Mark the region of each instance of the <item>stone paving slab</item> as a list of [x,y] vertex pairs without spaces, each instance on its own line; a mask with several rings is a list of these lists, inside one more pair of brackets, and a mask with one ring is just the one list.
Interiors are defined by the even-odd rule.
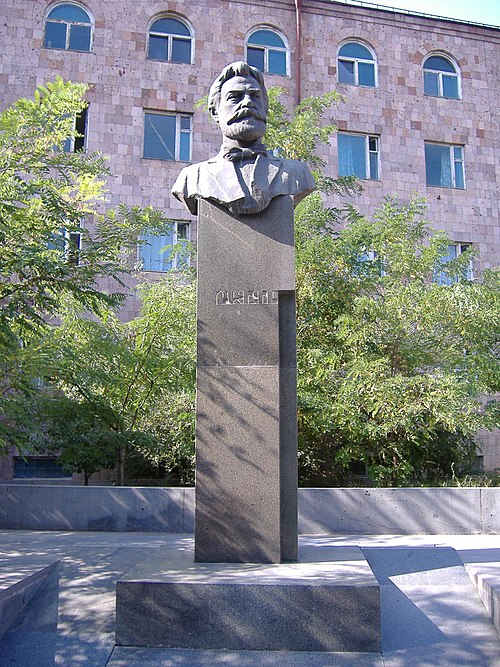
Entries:
[[386,667],[467,666],[496,667],[500,665],[500,644],[498,635],[489,619],[456,550],[445,545],[441,546],[391,547],[365,547],[363,551],[374,571],[381,586],[382,614],[382,651]]
[[192,650],[180,649],[156,649],[121,647],[115,647],[107,667],[306,667],[384,667],[381,654],[288,652]]
[[[192,651],[114,647],[114,606],[116,581],[158,549],[169,545],[186,546],[191,537],[186,535],[15,531],[1,530],[0,535],[0,576],[13,554],[38,562],[43,558],[60,559],[60,586],[47,587],[29,603],[25,619],[0,642],[0,665],[8,667],[216,667],[271,667],[445,667],[500,667],[500,638],[470,581],[460,575],[451,547],[466,566],[492,568],[499,560],[499,535],[433,536],[420,535],[408,536],[354,536],[330,535],[321,537],[324,553],[330,558],[334,548],[362,549],[381,585],[382,617],[382,654],[295,653],[242,651]],[[305,535],[301,540],[301,547],[307,549],[313,541]],[[431,549],[414,553],[418,548]]]

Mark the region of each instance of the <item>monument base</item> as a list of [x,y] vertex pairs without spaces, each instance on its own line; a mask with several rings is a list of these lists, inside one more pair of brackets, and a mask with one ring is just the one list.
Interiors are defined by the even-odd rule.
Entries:
[[299,552],[299,562],[286,564],[264,564],[194,563],[193,540],[185,540],[183,545],[172,549],[160,549],[149,559],[117,582],[116,631],[116,645],[205,649],[318,651],[341,652],[381,652],[380,605],[380,588],[359,547],[327,547],[319,537],[308,539]]

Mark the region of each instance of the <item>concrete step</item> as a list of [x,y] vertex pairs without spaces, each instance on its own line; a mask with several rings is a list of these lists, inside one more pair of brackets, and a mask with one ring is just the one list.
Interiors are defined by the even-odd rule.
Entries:
[[36,566],[23,563],[12,557],[11,566],[7,571],[4,566],[0,571],[0,639],[20,620],[26,607],[50,576],[55,573],[59,561],[54,561],[42,566]]
[[488,550],[461,552],[460,555],[464,563],[466,570],[478,593],[489,615],[499,634],[500,634],[500,548]]
[[270,564],[240,563],[194,563],[193,548],[159,549],[145,562],[117,582],[116,643],[122,646],[151,647],[169,647],[193,649],[227,649],[233,651],[273,651],[380,652],[381,641],[380,620],[380,588],[359,547],[331,547],[319,538],[301,546],[297,563]]

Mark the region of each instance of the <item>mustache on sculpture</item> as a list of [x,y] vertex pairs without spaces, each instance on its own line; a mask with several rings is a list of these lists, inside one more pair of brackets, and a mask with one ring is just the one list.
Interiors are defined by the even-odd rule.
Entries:
[[231,117],[227,122],[229,124],[241,120],[248,118],[253,118],[257,120],[265,122],[266,117],[254,110],[250,109],[243,109],[236,112]]

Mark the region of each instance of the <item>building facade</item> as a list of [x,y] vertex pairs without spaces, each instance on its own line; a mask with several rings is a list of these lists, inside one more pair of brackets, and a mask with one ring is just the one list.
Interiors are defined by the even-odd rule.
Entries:
[[[328,176],[353,174],[362,179],[363,193],[352,202],[362,213],[371,214],[385,195],[394,195],[403,202],[416,192],[428,199],[429,219],[435,228],[447,230],[454,242],[449,254],[458,254],[471,244],[481,256],[471,269],[478,278],[484,268],[497,265],[500,246],[498,186],[500,179],[500,131],[498,101],[500,94],[500,29],[370,6],[354,6],[328,0],[90,0],[67,3],[42,0],[3,0],[0,7],[0,84],[2,108],[21,97],[30,97],[37,86],[57,76],[90,84],[88,111],[77,123],[85,138],[67,150],[97,150],[110,156],[109,204],[154,205],[177,222],[177,238],[196,237],[195,221],[169,191],[184,163],[201,161],[218,151],[220,131],[196,105],[222,67],[235,60],[246,60],[264,70],[268,86],[280,86],[289,105],[305,97],[336,89],[346,100],[330,111],[325,120],[339,126],[324,154]],[[159,253],[170,239],[154,239],[139,251],[145,270],[160,272],[170,267],[172,259]],[[485,437],[482,445],[486,469],[500,465],[500,456],[494,436]],[[131,296],[124,317],[131,317],[138,307]]]

